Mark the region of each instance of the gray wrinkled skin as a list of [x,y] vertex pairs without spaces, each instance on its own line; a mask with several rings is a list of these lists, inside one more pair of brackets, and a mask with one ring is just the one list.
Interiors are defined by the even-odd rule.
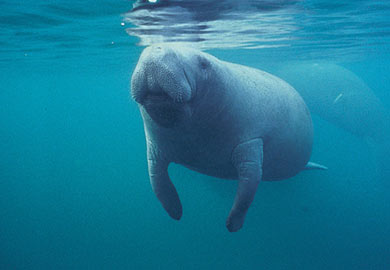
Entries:
[[226,224],[229,231],[237,231],[242,227],[246,213],[253,199],[259,180],[278,180],[292,177],[305,168],[311,153],[313,131],[310,114],[300,95],[288,84],[275,76],[259,70],[219,60],[210,55],[191,48],[172,43],[165,43],[146,48],[143,52],[132,76],[131,93],[134,100],[138,103],[143,118],[147,145],[150,180],[154,191],[165,209],[173,219],[180,219],[183,210],[176,191],[168,176],[167,169],[170,162],[174,162],[201,173],[215,177],[239,180],[236,198]]

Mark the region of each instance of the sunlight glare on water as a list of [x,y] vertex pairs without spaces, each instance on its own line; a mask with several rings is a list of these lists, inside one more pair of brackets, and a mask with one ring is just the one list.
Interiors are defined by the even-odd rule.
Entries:
[[227,0],[214,2],[198,0],[199,1],[161,1],[156,4],[136,2],[133,9],[124,15],[124,21],[132,23],[134,26],[126,29],[129,35],[140,37],[139,45],[143,46],[166,41],[174,41],[191,42],[204,49],[229,49],[236,48],[251,49],[284,48],[277,51],[290,55],[294,52],[304,51],[303,57],[329,57],[358,56],[362,50],[370,50],[369,54],[378,52],[389,43],[390,26],[387,19],[390,14],[390,4],[382,1],[339,1],[335,3],[320,1],[231,1]]

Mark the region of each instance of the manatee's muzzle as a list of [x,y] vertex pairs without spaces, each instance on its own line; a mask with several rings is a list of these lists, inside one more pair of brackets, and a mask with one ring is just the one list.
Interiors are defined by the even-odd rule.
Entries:
[[[149,116],[157,123],[165,127],[171,127],[179,123],[181,119],[189,115],[189,107],[188,103],[191,93],[191,89],[188,83],[183,85],[183,81],[179,84],[175,84],[167,78],[161,84],[149,83],[144,84],[142,87],[133,89],[132,95],[135,101],[141,105]],[[167,87],[166,84],[174,85],[174,87]]]
[[148,74],[144,71],[139,71],[134,74],[132,80],[132,96],[134,100],[138,103],[142,104],[146,98],[151,97],[159,98],[165,97],[178,104],[187,102],[191,99],[193,95],[193,91],[185,71],[177,72],[173,72],[166,68],[162,68],[157,71],[149,71],[150,74]]
[[154,46],[146,49],[141,56],[132,77],[131,88],[131,93],[134,100],[141,105],[145,111],[155,122],[164,126],[170,126],[178,123],[185,117],[191,116],[190,104],[195,96],[195,92],[196,86],[194,77],[191,70],[181,57],[177,56],[173,51],[163,46]]
[[174,102],[170,97],[165,94],[147,94],[143,101],[142,106],[148,115],[158,124],[164,127],[173,127],[180,123],[182,120],[190,115],[190,109],[188,104],[182,103],[178,103]]

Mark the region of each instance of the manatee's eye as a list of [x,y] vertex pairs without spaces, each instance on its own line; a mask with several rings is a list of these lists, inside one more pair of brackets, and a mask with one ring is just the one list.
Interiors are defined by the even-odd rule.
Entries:
[[199,56],[198,57],[199,64],[202,70],[203,69],[207,69],[210,65],[209,61],[203,57]]

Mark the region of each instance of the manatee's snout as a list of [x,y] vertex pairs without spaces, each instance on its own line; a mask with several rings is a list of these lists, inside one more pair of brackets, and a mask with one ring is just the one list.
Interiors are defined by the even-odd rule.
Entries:
[[188,102],[192,97],[192,91],[187,72],[186,71],[186,64],[180,56],[176,54],[175,50],[163,45],[155,45],[145,49],[142,53],[132,77],[131,87],[132,89],[132,96],[136,101],[142,105],[146,98],[156,99],[156,101],[168,99],[177,104]]
[[141,105],[154,120],[159,123],[171,123],[176,122],[184,116],[188,114],[188,102],[193,98],[193,92],[189,78],[186,69],[186,65],[181,57],[171,48],[161,45],[155,45],[145,49],[140,58],[132,77],[131,88],[131,93],[134,100]]

